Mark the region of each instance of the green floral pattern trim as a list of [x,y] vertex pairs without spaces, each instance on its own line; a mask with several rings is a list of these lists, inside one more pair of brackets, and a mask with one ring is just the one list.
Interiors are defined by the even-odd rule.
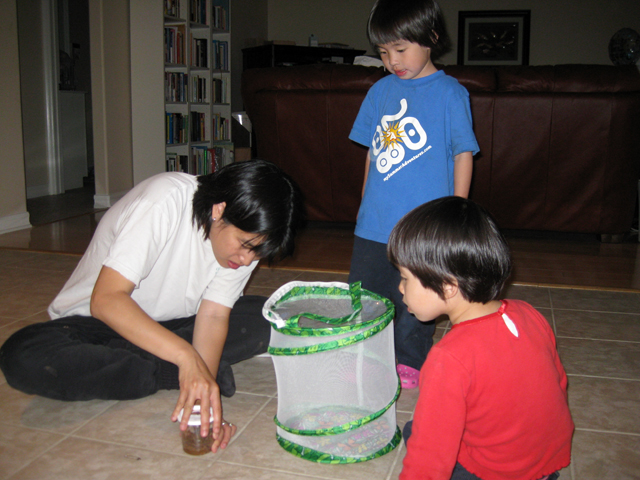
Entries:
[[394,450],[399,444],[402,437],[400,430],[396,425],[396,430],[394,435],[390,441],[386,446],[374,453],[365,457],[359,457],[339,456],[322,452],[306,447],[301,446],[295,443],[285,439],[276,434],[276,438],[281,447],[290,453],[301,458],[318,463],[329,464],[349,464],[358,463],[378,458]]
[[349,292],[351,297],[352,305],[353,310],[358,312],[362,310],[362,304],[361,300],[362,292],[361,281],[353,283],[349,285]]
[[[349,291],[338,287],[323,287],[314,285],[296,286],[283,295],[281,299],[273,306],[276,307],[280,304],[298,297],[309,298],[322,298],[351,297],[352,311],[349,315],[337,318],[327,317],[319,314],[307,313],[301,313],[288,318],[286,321],[288,328],[297,328],[299,319],[303,317],[310,318],[332,325],[340,325],[353,320],[362,311],[362,305],[360,300],[361,290],[361,282],[357,282],[349,286]],[[359,297],[357,299],[353,298],[355,294]]]
[[[391,309],[393,315],[394,306],[391,301],[379,295],[361,288],[361,282],[355,282],[349,285],[349,290],[335,286],[327,287],[312,285],[296,286],[284,294],[271,308],[275,308],[283,303],[300,297],[307,298],[330,299],[345,297],[350,297],[353,311],[348,315],[338,318],[334,318],[312,313],[302,313],[294,315],[285,320],[286,326],[280,328],[272,327],[277,331],[285,335],[298,336],[319,336],[336,335],[361,329],[378,322],[379,318],[375,318],[366,322],[344,325],[352,321],[362,312],[362,295],[384,303],[387,313]],[[312,328],[299,326],[299,318],[306,318],[331,325],[327,328]]]
[[393,310],[387,310],[384,314],[376,319],[378,321],[382,320],[379,324],[365,331],[349,337],[303,347],[268,347],[268,353],[272,355],[281,356],[287,356],[311,354],[329,351],[345,347],[359,342],[371,337],[380,332],[393,320]]
[[290,433],[305,436],[314,436],[335,435],[344,433],[360,427],[382,416],[396,401],[399,396],[401,389],[401,384],[398,376],[398,384],[395,396],[393,398],[383,409],[361,418],[341,425],[326,429],[302,430],[290,428],[283,424],[278,420],[277,415],[274,417],[274,421],[278,427]]

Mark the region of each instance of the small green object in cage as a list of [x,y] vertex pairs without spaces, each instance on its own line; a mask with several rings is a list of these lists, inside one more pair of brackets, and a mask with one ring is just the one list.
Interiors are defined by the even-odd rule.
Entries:
[[291,282],[278,289],[265,303],[263,314],[272,324],[269,352],[273,359],[278,385],[278,410],[275,419],[278,443],[287,451],[302,458],[321,463],[356,463],[379,457],[393,450],[401,441],[401,434],[396,424],[395,403],[400,391],[400,383],[396,372],[392,322],[394,314],[393,304],[388,299],[361,288],[360,281],[350,285],[338,282]]

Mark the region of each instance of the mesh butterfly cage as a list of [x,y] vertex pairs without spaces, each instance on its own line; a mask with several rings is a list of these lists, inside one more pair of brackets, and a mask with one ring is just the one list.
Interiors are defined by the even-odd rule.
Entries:
[[356,463],[379,457],[393,450],[400,443],[401,433],[396,424],[395,402],[400,392],[400,383],[396,372],[392,322],[394,313],[394,306],[388,299],[361,288],[360,283],[290,282],[276,291],[265,303],[263,314],[272,324],[269,349],[275,368],[278,392],[278,407],[275,419],[277,441],[287,451],[302,458],[320,463]]

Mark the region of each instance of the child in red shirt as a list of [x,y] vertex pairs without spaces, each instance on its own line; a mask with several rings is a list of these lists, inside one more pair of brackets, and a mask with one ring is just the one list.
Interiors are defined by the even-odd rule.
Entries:
[[574,428],[567,402],[567,377],[558,355],[553,331],[543,316],[527,303],[516,300],[497,300],[512,269],[508,247],[492,217],[473,201],[457,197],[445,197],[422,205],[405,215],[393,230],[388,245],[389,260],[400,269],[401,281],[399,289],[408,308],[419,320],[426,321],[447,314],[454,327],[431,350],[420,374],[420,393],[412,422],[405,428],[406,454],[400,480],[417,479],[466,480],[533,480],[558,478],[557,471],[570,463],[571,440]]

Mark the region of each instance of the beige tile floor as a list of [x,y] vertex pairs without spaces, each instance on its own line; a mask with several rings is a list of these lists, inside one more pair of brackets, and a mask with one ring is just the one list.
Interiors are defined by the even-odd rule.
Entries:
[[[191,480],[224,479],[278,480],[315,479],[396,479],[405,453],[403,444],[384,457],[357,465],[320,465],[296,458],[278,447],[273,420],[277,404],[275,375],[270,358],[255,358],[234,366],[238,391],[234,397],[224,400],[225,417],[239,426],[238,433],[224,452],[192,458],[182,452],[177,426],[168,420],[178,394],[174,391],[163,391],[151,397],[134,401],[61,402],[23,394],[11,388],[0,374],[0,479],[187,479]],[[545,315],[557,333],[559,350],[569,377],[569,400],[576,427],[573,445],[573,463],[562,472],[562,478],[575,480],[640,479],[640,293],[524,286],[511,286],[506,296],[528,300]],[[46,320],[46,307],[77,263],[79,256],[0,249],[0,343],[23,325]],[[346,274],[261,268],[251,281],[247,293],[268,295],[276,288],[291,280],[346,281]],[[400,427],[410,419],[418,391],[403,391],[397,405],[397,416]],[[446,333],[447,321],[438,322],[436,340]]]

